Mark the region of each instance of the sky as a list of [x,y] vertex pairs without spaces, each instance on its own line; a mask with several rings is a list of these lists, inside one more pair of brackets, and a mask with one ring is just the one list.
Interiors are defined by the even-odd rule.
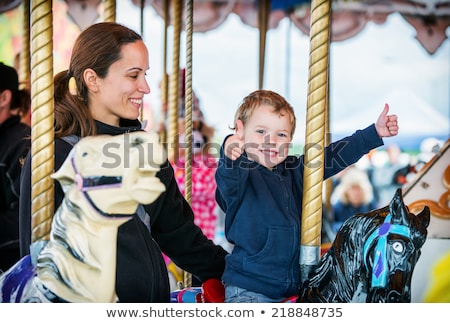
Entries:
[[[429,55],[415,38],[415,30],[397,14],[391,14],[383,26],[369,22],[363,31],[355,37],[342,42],[332,42],[330,49],[330,101],[332,138],[347,134],[375,122],[385,103],[390,103],[391,111],[399,116],[400,133],[396,140],[419,135],[430,135],[445,139],[450,135],[450,40],[446,40],[434,55]],[[193,38],[192,78],[193,88],[200,100],[200,106],[205,115],[206,121],[216,129],[216,140],[221,141],[230,131],[228,127],[232,123],[236,109],[243,98],[258,87],[258,63],[259,41],[258,30],[243,24],[238,16],[231,14],[219,28],[203,33],[194,33]],[[304,143],[309,61],[309,36],[303,34],[285,18],[276,29],[268,31],[264,88],[279,92],[293,105],[297,118],[297,129],[293,143]],[[151,103],[156,119],[159,113],[160,101],[159,85],[163,69],[163,21],[150,6],[145,8],[143,35],[150,52],[150,63],[149,80],[152,92],[147,99]],[[119,0],[116,20],[140,32],[140,9]],[[185,66],[185,37],[184,32],[181,39],[181,67]],[[171,55],[169,54],[167,70],[171,71]],[[170,28],[169,33],[169,52],[172,44]],[[450,38],[450,27],[446,35]]]

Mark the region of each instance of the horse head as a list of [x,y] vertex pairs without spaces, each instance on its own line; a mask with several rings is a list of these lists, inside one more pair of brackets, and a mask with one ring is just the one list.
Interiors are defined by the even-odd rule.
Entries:
[[430,211],[427,206],[417,215],[411,213],[403,201],[401,189],[398,189],[395,194],[389,206],[389,213],[384,217],[382,222],[378,219],[378,226],[368,235],[363,247],[363,258],[369,284],[366,302],[410,302],[411,296],[411,281],[414,268],[420,256],[420,250],[426,240],[427,234],[427,230],[430,220]]
[[105,135],[82,138],[74,147],[62,166],[52,177],[60,182],[66,196],[70,200],[77,201],[84,196],[99,211],[99,215],[110,217],[134,214],[139,203],[148,204],[154,201],[166,189],[156,176],[161,164],[166,160],[167,156],[156,134],[142,131],[116,136],[109,136]]

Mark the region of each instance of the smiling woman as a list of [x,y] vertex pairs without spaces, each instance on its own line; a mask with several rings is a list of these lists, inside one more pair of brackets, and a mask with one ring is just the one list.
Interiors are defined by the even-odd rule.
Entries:
[[[121,203],[130,197],[125,194],[115,194],[127,188],[135,198],[139,198],[140,206],[135,208],[130,220],[119,227],[117,239],[116,293],[121,302],[169,302],[170,290],[166,266],[161,251],[175,261],[182,269],[190,272],[201,280],[220,277],[224,267],[225,250],[213,244],[194,223],[192,210],[180,192],[166,155],[159,157],[157,146],[143,148],[134,133],[142,130],[142,125],[138,118],[144,95],[150,92],[145,74],[149,67],[148,51],[140,35],[121,24],[104,22],[92,25],[81,33],[75,42],[68,71],[59,72],[54,78],[55,94],[55,170],[60,169],[72,148],[72,144],[65,139],[72,136],[83,138],[94,135],[119,135],[130,133],[130,142],[125,141],[122,146],[129,148],[130,156],[119,154],[119,167],[108,167],[109,172],[100,175],[108,176],[110,196],[91,186],[86,187],[86,178],[78,181],[80,190],[99,203],[99,208],[110,214],[123,210]],[[31,158],[29,154],[23,168],[20,203],[21,245],[22,256],[33,252],[39,240],[35,235],[31,246],[31,217],[32,185]],[[90,164],[87,158],[85,163],[75,165],[83,170],[82,175],[98,181],[95,163]],[[55,184],[55,209],[60,206],[64,197],[63,185]],[[146,165],[153,161],[158,166],[158,170],[148,167],[140,173],[131,170],[141,164]],[[120,182],[108,175],[115,176],[118,169],[132,172]],[[161,189],[161,184],[165,190],[156,200],[152,201],[153,194],[149,194],[148,188]],[[70,79],[74,80],[76,91],[74,96],[69,89]],[[156,175],[157,183],[147,178],[149,174]],[[104,147],[97,146],[97,150],[102,151]],[[141,158],[151,156],[152,160]],[[119,143],[111,142],[111,147]],[[97,199],[99,193],[103,198]],[[113,153],[110,149],[108,157]]]

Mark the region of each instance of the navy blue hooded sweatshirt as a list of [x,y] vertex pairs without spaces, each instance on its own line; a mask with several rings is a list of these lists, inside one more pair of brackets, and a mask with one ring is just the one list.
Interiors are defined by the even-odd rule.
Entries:
[[[271,170],[247,158],[245,153],[234,161],[226,157],[222,146],[216,177],[217,184],[216,197],[218,204],[226,214],[225,223],[225,233],[228,241],[235,245],[232,253],[226,256],[226,265],[222,279],[225,284],[230,284],[274,298],[281,298],[297,295],[300,285],[300,272],[299,263],[304,163],[304,156],[288,156],[286,160]],[[324,179],[331,177],[358,160],[372,149],[382,145],[384,141],[378,136],[374,124],[365,129],[356,131],[352,136],[346,137],[332,144],[325,149]]]

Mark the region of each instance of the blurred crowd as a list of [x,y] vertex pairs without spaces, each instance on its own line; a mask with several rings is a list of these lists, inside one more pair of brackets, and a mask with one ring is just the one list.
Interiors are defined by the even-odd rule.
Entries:
[[361,213],[365,213],[371,210],[383,207],[389,204],[395,193],[395,191],[411,181],[424,165],[431,160],[444,144],[442,140],[430,137],[424,140],[421,144],[419,153],[414,155],[403,151],[398,145],[392,144],[383,149],[375,149],[353,166],[336,175],[333,181],[333,188],[330,200],[332,206],[331,213],[324,218],[329,221],[334,233],[336,233],[345,220],[354,214]]

